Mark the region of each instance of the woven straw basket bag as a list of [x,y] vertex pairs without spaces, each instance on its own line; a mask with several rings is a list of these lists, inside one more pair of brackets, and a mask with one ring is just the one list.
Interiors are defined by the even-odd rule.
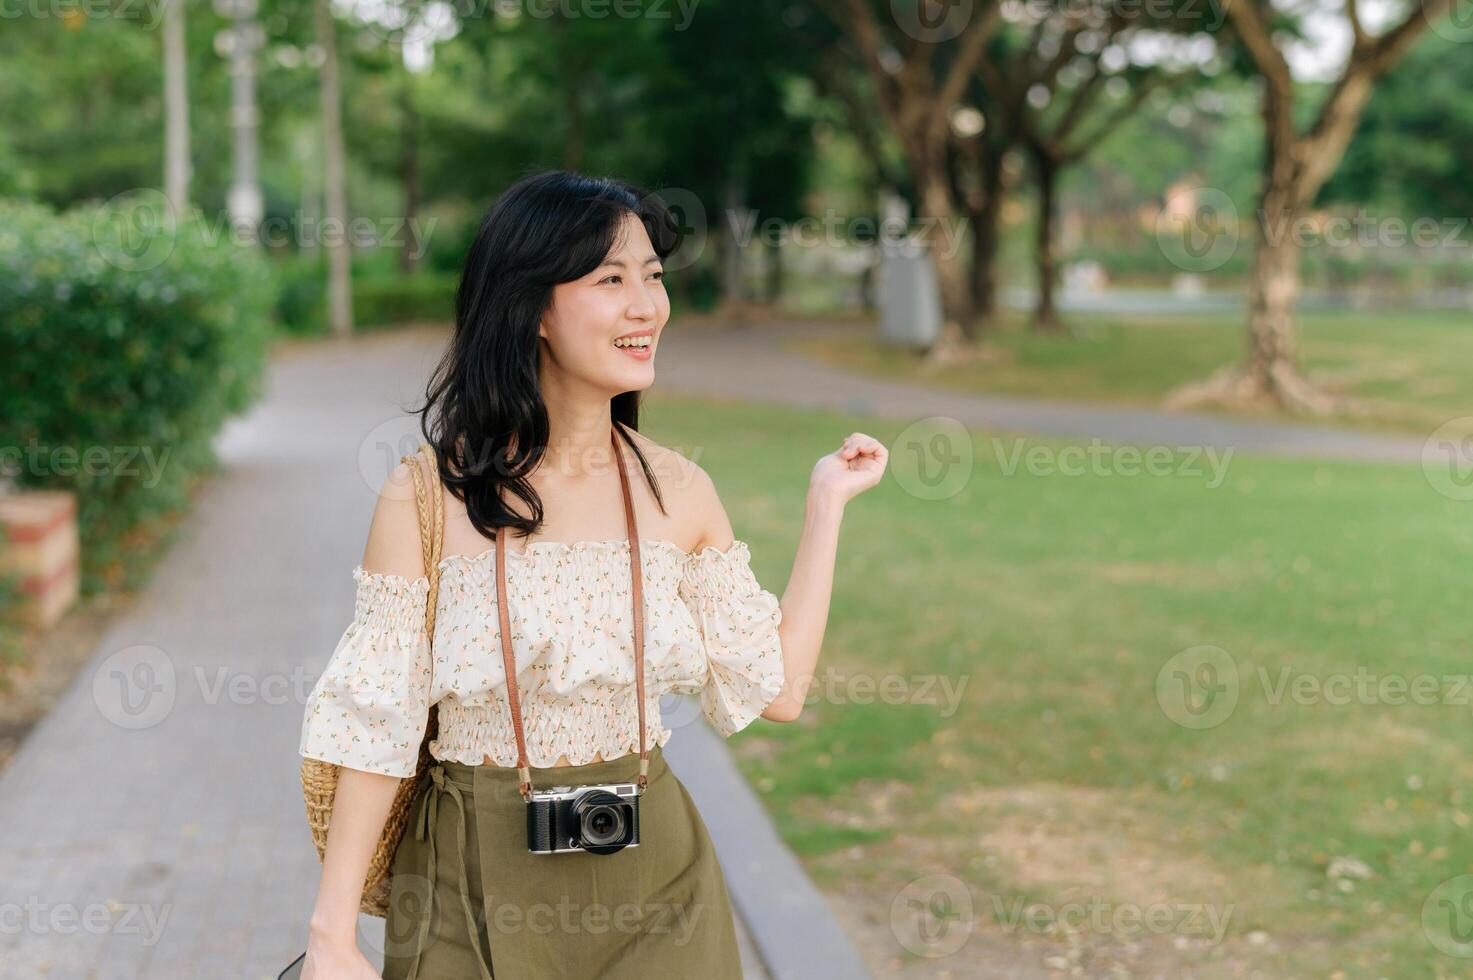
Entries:
[[[414,776],[401,781],[368,870],[360,905],[361,913],[386,918],[394,856],[407,826],[409,814],[423,783],[422,776],[433,763],[428,744],[437,736],[438,718],[436,707],[432,705]],[[443,486],[439,478],[438,465],[431,444],[423,443],[417,453],[403,456],[402,461],[408,464],[414,480],[420,535],[426,572],[429,580],[425,628],[428,640],[433,641],[444,521]],[[309,825],[320,861],[324,858],[340,766],[319,760],[303,758],[300,772]],[[428,460],[431,484],[428,488],[418,461],[421,456]]]

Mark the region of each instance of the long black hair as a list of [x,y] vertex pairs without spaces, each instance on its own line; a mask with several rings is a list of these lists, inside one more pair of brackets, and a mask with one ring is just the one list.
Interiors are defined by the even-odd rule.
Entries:
[[[420,422],[425,438],[434,448],[446,490],[464,501],[471,525],[489,539],[504,525],[525,537],[536,533],[543,521],[542,502],[526,478],[548,448],[549,420],[539,380],[539,325],[552,299],[553,286],[589,275],[608,257],[627,214],[643,223],[657,255],[664,260],[676,247],[679,229],[670,211],[659,198],[628,182],[555,170],[525,176],[503,193],[485,215],[467,255],[457,291],[454,335],[428,385]],[[610,399],[614,429],[635,454],[662,513],[666,513],[654,473],[627,430],[637,430],[641,391],[628,391]],[[502,487],[526,502],[531,518],[521,517],[504,503]]]

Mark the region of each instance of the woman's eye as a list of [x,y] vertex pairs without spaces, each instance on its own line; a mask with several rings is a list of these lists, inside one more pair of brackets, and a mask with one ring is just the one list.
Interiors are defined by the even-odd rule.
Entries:
[[609,282],[621,278],[617,275],[612,275],[606,278],[601,282]]
[[652,273],[653,278],[659,280],[663,280],[664,274],[662,270]]

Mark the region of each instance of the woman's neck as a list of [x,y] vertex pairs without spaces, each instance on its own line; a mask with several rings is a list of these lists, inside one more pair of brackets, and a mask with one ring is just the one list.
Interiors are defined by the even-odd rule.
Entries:
[[549,433],[547,452],[543,465],[560,477],[574,479],[605,474],[614,463],[611,442],[612,419],[609,400],[603,399],[597,402],[586,401],[576,405],[565,403],[548,405]]

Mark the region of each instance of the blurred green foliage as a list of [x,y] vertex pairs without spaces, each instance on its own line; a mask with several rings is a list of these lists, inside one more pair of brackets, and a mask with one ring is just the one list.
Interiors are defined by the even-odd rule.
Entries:
[[8,383],[0,388],[0,443],[20,452],[6,460],[18,486],[68,489],[78,494],[80,531],[84,541],[83,588],[88,590],[96,574],[119,557],[128,534],[183,507],[192,477],[214,467],[211,440],[228,416],[244,410],[261,390],[275,291],[266,259],[257,251],[214,237],[196,215],[167,221],[158,196],[146,192],[98,206],[81,205],[59,214],[37,203],[0,200],[0,362],[6,365]]

